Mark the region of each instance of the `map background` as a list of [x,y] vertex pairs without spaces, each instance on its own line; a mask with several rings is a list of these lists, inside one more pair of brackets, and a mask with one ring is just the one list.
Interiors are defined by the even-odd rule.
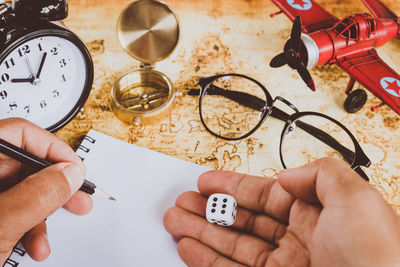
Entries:
[[[110,90],[114,83],[122,74],[139,68],[140,63],[127,55],[120,46],[116,34],[116,23],[119,13],[131,1],[79,0],[69,0],[69,16],[65,21],[66,25],[81,37],[88,47],[92,55],[95,69],[95,77],[92,91],[83,111],[63,129],[56,134],[72,146],[78,145],[81,136],[92,128],[125,141],[179,158],[220,170],[229,170],[261,176],[274,176],[282,169],[278,152],[279,140],[283,125],[280,121],[269,119],[250,137],[241,141],[228,142],[214,137],[206,132],[199,119],[197,98],[186,95],[186,89],[194,87],[198,78],[219,73],[232,72],[246,74],[256,79],[266,86],[273,97],[279,95],[289,100],[302,111],[310,110],[324,113],[340,121],[353,133],[372,162],[371,168],[365,169],[373,184],[396,210],[400,213],[400,117],[388,107],[383,107],[372,113],[369,109],[381,102],[369,92],[366,106],[357,114],[348,114],[343,110],[344,94],[349,76],[336,66],[321,66],[311,70],[317,89],[316,94],[310,91],[295,72],[287,67],[276,69],[269,68],[269,62],[273,56],[282,51],[283,45],[290,34],[292,22],[283,14],[272,18],[268,15],[279,10],[271,1],[263,0],[214,0],[166,0],[179,17],[181,28],[181,40],[172,55],[156,65],[156,70],[165,73],[182,95],[177,98],[175,107],[167,118],[158,123],[137,127],[120,122],[113,114],[109,97]],[[320,4],[340,19],[347,15],[368,11],[359,0],[319,0]],[[378,49],[379,56],[396,71],[400,73],[400,41],[395,40]],[[400,2],[385,2],[395,13],[400,14]]]

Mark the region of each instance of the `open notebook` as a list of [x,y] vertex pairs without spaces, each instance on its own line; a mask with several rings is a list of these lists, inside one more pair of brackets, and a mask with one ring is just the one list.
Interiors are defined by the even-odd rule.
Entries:
[[45,262],[37,263],[32,260],[20,250],[14,252],[5,266],[22,266],[74,267],[85,266],[107,267],[114,266],[119,267],[130,266],[184,266],[177,253],[175,240],[164,230],[162,221],[164,212],[173,205],[177,196],[181,193],[188,190],[196,190],[197,179],[200,174],[208,169],[202,166],[197,165],[150,150],[127,143],[95,131],[91,130],[85,138],[77,152],[86,165],[88,179],[118,200],[114,201],[98,198],[94,199],[94,208],[90,214],[82,217],[73,215],[62,209],[47,219],[49,240],[52,250],[50,257]]

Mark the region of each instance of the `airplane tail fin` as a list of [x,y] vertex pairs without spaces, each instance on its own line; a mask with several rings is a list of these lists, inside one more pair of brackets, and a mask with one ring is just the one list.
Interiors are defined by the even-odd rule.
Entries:
[[362,0],[362,1],[375,17],[381,18],[392,19],[396,19],[399,17],[391,11],[387,6],[380,1],[378,0]]

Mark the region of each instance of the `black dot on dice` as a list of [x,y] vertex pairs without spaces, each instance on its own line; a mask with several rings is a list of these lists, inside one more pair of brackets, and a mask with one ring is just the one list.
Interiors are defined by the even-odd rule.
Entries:
[[213,219],[211,219],[212,222],[213,220],[213,222],[217,220]]
[[226,204],[224,204],[223,203],[222,208],[226,208]]
[[218,204],[214,203],[213,202],[212,207],[216,207],[217,205]]
[[222,224],[225,226],[227,226],[227,224],[225,223]]
[[223,202],[226,203],[227,201],[226,197],[225,199],[224,197]]
[[213,224],[217,224],[217,222],[213,222]]
[[236,215],[233,215],[233,219],[235,220],[236,219]]
[[217,201],[218,199],[219,198],[215,197],[214,196],[213,201]]
[[215,213],[216,210],[215,209],[211,209],[211,212],[214,213]]
[[225,214],[225,210],[221,210],[221,213],[224,214]]

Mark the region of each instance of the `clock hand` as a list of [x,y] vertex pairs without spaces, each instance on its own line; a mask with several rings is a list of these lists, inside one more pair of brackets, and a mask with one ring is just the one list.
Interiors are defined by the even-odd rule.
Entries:
[[33,83],[34,79],[34,77],[32,76],[28,78],[21,78],[11,79],[11,82],[14,83],[25,83],[23,82]]
[[39,78],[43,68],[44,64],[47,54],[47,52],[44,52],[43,56],[42,56],[38,71],[36,75],[36,79],[38,79]]
[[25,57],[26,61],[26,63],[30,72],[31,76],[35,77],[35,75],[33,73],[32,67],[30,63],[29,59],[26,55],[26,59]]
[[47,52],[45,52],[42,57],[41,60],[38,71],[36,77],[33,73],[32,67],[28,57],[26,56],[25,60],[28,67],[29,71],[31,74],[32,75],[28,78],[19,78],[11,79],[11,82],[14,83],[23,83],[27,82],[32,84],[37,85],[40,83],[40,79],[39,78],[43,68],[45,60],[47,56]]
[[33,73],[32,66],[28,57],[26,55],[26,62],[29,70],[31,74],[31,76],[27,79],[32,79],[30,80],[31,84],[36,85],[36,86],[40,84],[40,79],[36,77],[35,76]]
[[[27,82],[28,83],[34,84],[35,81],[39,79],[36,79],[33,73],[31,65],[28,57],[26,55],[25,60],[25,61],[31,74],[29,78],[17,78],[11,79],[11,82],[14,83],[23,83]],[[43,62],[43,59],[42,60]]]

